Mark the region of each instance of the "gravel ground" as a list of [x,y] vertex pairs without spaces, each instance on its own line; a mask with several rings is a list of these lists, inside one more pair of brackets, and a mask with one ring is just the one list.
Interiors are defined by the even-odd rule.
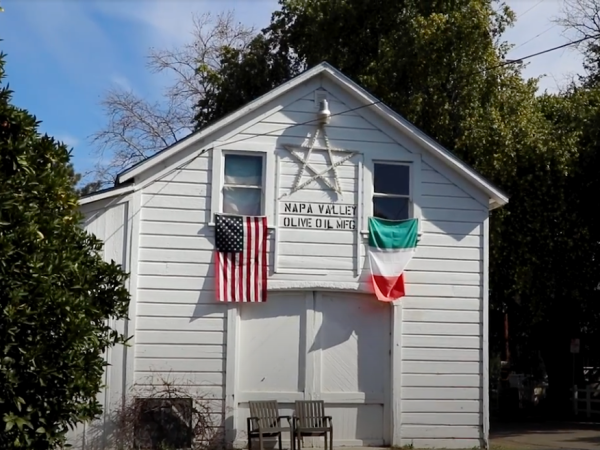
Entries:
[[491,428],[490,439],[491,450],[568,450],[600,450],[600,423],[526,423],[522,424],[493,424]]

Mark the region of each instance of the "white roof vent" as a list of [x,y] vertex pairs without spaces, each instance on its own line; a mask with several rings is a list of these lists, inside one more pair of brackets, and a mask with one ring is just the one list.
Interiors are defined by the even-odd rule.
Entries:
[[328,94],[326,90],[320,89],[318,89],[314,91],[315,98],[314,101],[314,110],[318,112],[321,108],[322,103],[324,100],[328,100]]

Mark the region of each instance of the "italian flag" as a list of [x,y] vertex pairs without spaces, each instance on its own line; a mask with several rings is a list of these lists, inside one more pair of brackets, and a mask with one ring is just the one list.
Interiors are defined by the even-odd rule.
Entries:
[[412,219],[400,221],[394,221],[370,217],[368,226],[369,236],[369,246],[368,251],[371,276],[373,287],[378,300],[390,302],[403,297],[405,293],[404,278],[403,274],[405,269],[415,253],[418,237],[418,219]]

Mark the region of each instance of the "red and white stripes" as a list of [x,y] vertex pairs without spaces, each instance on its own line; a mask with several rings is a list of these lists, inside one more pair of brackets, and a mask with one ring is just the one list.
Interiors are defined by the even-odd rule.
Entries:
[[265,302],[267,295],[267,217],[244,217],[243,228],[243,251],[239,253],[230,253],[216,252],[216,288],[217,300],[224,302]]

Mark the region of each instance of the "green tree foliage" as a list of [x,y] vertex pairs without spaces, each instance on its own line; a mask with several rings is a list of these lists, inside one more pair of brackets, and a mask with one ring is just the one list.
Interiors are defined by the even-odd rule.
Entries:
[[298,71],[282,51],[273,47],[273,40],[262,34],[258,34],[246,47],[224,47],[221,51],[221,66],[216,69],[207,64],[203,64],[197,68],[197,74],[208,88],[196,106],[195,123],[196,130],[200,129],[269,91],[298,73]]
[[506,64],[507,45],[501,41],[503,31],[514,23],[515,15],[507,6],[491,0],[280,0],[280,9],[273,14],[271,23],[249,48],[238,50],[224,49],[222,69],[209,74],[216,81],[198,109],[198,129],[237,108],[305,69],[327,60],[508,192],[511,198],[509,206],[493,212],[491,222],[491,263],[492,343],[497,351],[502,347],[502,316],[507,310],[515,320],[515,335],[520,338],[522,360],[533,360],[541,352],[556,398],[566,401],[571,373],[569,342],[574,333],[594,334],[596,286],[600,280],[597,227],[589,211],[590,188],[598,190],[598,162],[595,150],[595,96],[573,92],[557,96],[536,97],[537,80],[522,80],[520,64]]
[[[107,325],[113,320],[126,317],[129,295],[124,285],[127,276],[117,264],[103,262],[101,242],[80,227],[81,220],[67,148],[50,137],[37,132],[39,122],[26,111],[11,105],[11,92],[6,84],[0,88],[0,384],[0,449],[49,449],[61,443],[69,427],[98,415],[102,409],[95,397],[101,389],[104,366],[103,352],[111,346],[124,341],[124,337]],[[4,55],[0,55],[0,80],[4,78]]]
[[76,172],[74,167],[72,163],[68,164],[69,175],[72,179],[72,183],[75,187],[75,192],[80,196],[84,196],[90,194],[99,190],[103,188],[103,183],[98,180],[92,181],[81,185],[81,181],[83,177],[80,173]]

